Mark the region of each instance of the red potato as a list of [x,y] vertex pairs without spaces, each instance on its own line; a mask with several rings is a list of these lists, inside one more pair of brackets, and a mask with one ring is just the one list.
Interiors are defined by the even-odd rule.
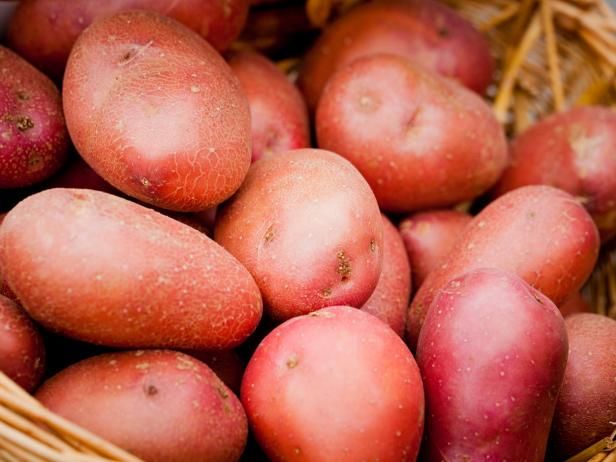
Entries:
[[28,392],[32,391],[39,383],[45,368],[45,351],[43,341],[38,331],[23,310],[12,300],[0,295],[0,370]]
[[373,1],[359,6],[327,27],[319,39],[306,56],[302,66],[299,83],[309,106],[315,109],[325,85],[333,74],[357,59],[381,53],[392,53],[412,60],[423,67],[446,77],[452,77],[476,92],[483,93],[492,79],[493,65],[487,41],[472,25],[443,4],[429,0]]
[[55,78],[61,78],[70,52],[79,35],[93,22],[100,18],[131,9],[141,9],[152,10],[168,16],[182,23],[205,38],[218,50],[225,50],[242,30],[248,11],[248,0],[229,0],[222,2],[211,0],[110,0],[103,1],[83,0],[71,0],[70,4],[63,0],[22,0],[10,21],[8,31],[8,41],[11,47],[44,72]]
[[613,152],[616,141],[616,111],[603,107],[577,107],[564,112],[552,115],[532,126],[516,138],[511,146],[512,159],[511,164],[502,177],[496,189],[496,194],[500,195],[519,187],[532,184],[544,184],[560,188],[579,198],[594,219],[603,238],[607,239],[616,233],[616,157]]
[[371,314],[380,319],[387,324],[400,336],[404,336],[407,312],[412,283],[411,276],[411,269],[402,238],[396,227],[392,224],[386,216],[382,215],[383,229],[383,261],[382,270],[376,287],[370,298],[362,305],[361,310]]
[[46,189],[57,188],[72,188],[96,190],[113,194],[118,194],[118,191],[101,177],[80,157],[75,157],[65,169],[51,179],[46,185]]
[[261,291],[267,312],[275,320],[283,320],[328,306],[343,304],[359,307],[366,302],[376,287],[382,266],[383,229],[378,205],[367,183],[350,163],[333,153],[315,149],[305,149],[285,152],[266,157],[253,164],[246,180],[236,195],[218,211],[215,239],[241,262],[253,275]]
[[605,316],[589,313],[573,315],[565,320],[569,337],[569,356],[563,384],[559,397],[552,432],[552,446],[557,460],[564,460],[576,454],[601,439],[610,435],[614,430],[614,422],[616,414],[616,350],[613,343],[616,338],[616,321]]
[[348,462],[355,461],[410,462],[416,460],[423,430],[424,400],[421,380],[415,360],[400,338],[388,327],[371,315],[350,307],[331,307],[286,322],[274,330],[259,346],[247,367],[242,384],[241,396],[255,437],[272,462],[293,461],[325,461]]
[[308,116],[306,105],[299,91],[283,72],[278,69],[269,59],[262,55],[254,52],[245,51],[231,55],[228,62],[231,68],[238,79],[248,99],[251,113],[252,137],[252,158],[253,162],[266,154],[308,147],[310,146],[310,138]]
[[414,348],[424,320],[434,297],[449,281],[472,270],[480,268],[494,268],[515,273],[558,305],[579,290],[592,271],[598,255],[599,239],[596,227],[585,209],[569,193],[547,186],[527,186],[508,193],[493,202],[474,218],[440,267],[429,274],[413,300],[408,313],[407,336],[410,345]]
[[587,313],[592,311],[590,306],[586,300],[582,296],[578,291],[565,300],[559,307],[561,314],[566,318],[572,315],[579,313]]
[[11,210],[0,228],[0,260],[7,282],[32,317],[46,327],[67,336],[92,343],[118,347],[156,347],[194,349],[225,349],[238,345],[254,331],[261,317],[262,306],[259,291],[248,271],[223,249],[203,234],[175,220],[116,196],[90,190],[52,189],[31,196]]
[[543,462],[550,428],[567,361],[567,334],[563,320],[556,307],[549,299],[515,275],[495,270],[474,270],[448,283],[434,299],[419,339],[417,358],[425,388],[427,412],[426,423],[426,461],[512,461]]
[[450,80],[442,78],[415,65],[405,58],[392,55],[376,55],[358,60],[337,72],[330,80],[321,97],[316,115],[316,130],[319,147],[334,151],[351,161],[368,181],[382,209],[398,212],[448,206],[474,198],[492,187],[506,166],[508,155],[503,129],[494,116],[490,108],[479,96]]
[[82,361],[62,371],[43,384],[35,396],[41,403],[53,412],[91,431],[148,462],[234,462],[239,460],[247,441],[247,418],[239,400],[206,365],[185,354],[161,350],[151,350],[105,354]]
[[81,35],[72,51],[65,74],[63,92],[65,113],[70,135],[80,154],[97,173],[122,192],[152,205],[177,211],[200,211],[224,201],[240,187],[250,165],[250,115],[247,101],[229,67],[215,50],[199,36],[173,20],[152,12],[132,11],[105,18],[95,23]]
[[39,182],[49,177],[57,171],[66,159],[68,146],[68,136],[63,115],[59,91],[50,80],[20,57],[4,47],[0,46],[0,189],[25,187]]
[[207,364],[225,384],[228,387],[235,393],[239,393],[245,366],[243,362],[235,351],[231,350],[225,350],[221,351],[187,351],[186,353]]
[[472,219],[468,214],[452,210],[434,210],[414,214],[402,221],[399,226],[400,233],[404,242],[407,254],[411,265],[413,285],[417,289],[422,285],[429,273],[438,268]]
[[[0,295],[8,298],[14,301],[17,301],[17,298],[4,279],[3,275],[2,264],[0,260]],[[1,225],[6,215],[5,213],[0,213],[0,225]]]

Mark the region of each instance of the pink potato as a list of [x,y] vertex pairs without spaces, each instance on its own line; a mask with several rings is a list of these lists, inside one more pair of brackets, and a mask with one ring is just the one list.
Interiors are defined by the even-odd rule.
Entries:
[[51,411],[87,429],[148,462],[238,462],[247,441],[247,418],[239,400],[206,365],[187,355],[173,351],[151,350],[105,354],[87,359],[69,367],[45,382],[36,394],[36,398]]
[[406,212],[421,209],[450,206],[474,198],[493,186],[506,166],[508,155],[503,129],[494,116],[489,106],[477,95],[454,82],[422,69],[405,58],[392,55],[374,55],[354,62],[336,73],[330,80],[321,97],[316,115],[316,130],[319,147],[334,151],[351,161],[368,181],[382,209],[397,212]]
[[45,351],[42,337],[24,311],[12,300],[0,295],[0,370],[29,393],[39,384],[45,369]]
[[505,172],[496,189],[496,194],[502,194],[519,187],[532,184],[544,184],[560,188],[577,197],[593,217],[603,238],[607,239],[616,233],[616,157],[613,152],[616,141],[616,111],[603,107],[578,107],[548,117],[532,126],[517,137],[511,145],[511,164]]
[[92,343],[118,347],[154,347],[196,349],[226,349],[240,344],[254,331],[261,317],[262,305],[258,288],[247,270],[222,248],[202,233],[166,216],[121,198],[101,192],[76,189],[50,189],[31,196],[11,210],[0,227],[0,265],[7,282],[31,316],[45,327],[67,336]]
[[613,432],[616,413],[616,350],[614,346],[616,337],[616,321],[605,316],[589,313],[573,315],[565,320],[569,339],[569,356],[563,384],[559,397],[552,432],[552,446],[554,450],[554,456],[561,460],[569,458]]
[[402,238],[396,227],[392,224],[386,216],[382,215],[383,229],[383,267],[376,287],[370,298],[362,305],[361,310],[369,313],[380,319],[387,324],[400,336],[404,336],[407,312],[412,283],[411,276],[411,269]]
[[272,462],[295,461],[346,461],[412,462],[416,460],[423,430],[424,404],[423,390],[418,368],[412,355],[399,337],[391,329],[371,315],[350,307],[339,306],[325,309],[287,321],[269,334],[259,346],[247,367],[242,384],[241,397],[253,432],[259,444]]
[[59,91],[49,79],[12,51],[0,46],[0,189],[25,187],[39,182],[53,175],[61,166],[66,159],[69,140],[62,109]]
[[71,53],[64,79],[63,93],[65,114],[70,135],[79,153],[100,176],[126,194],[158,207],[179,211],[200,211],[224,201],[240,187],[250,165],[250,115],[247,101],[230,69],[219,54],[203,39],[174,20],[152,12],[132,11],[105,18],[96,22],[81,35]]
[[252,137],[252,161],[258,160],[266,154],[306,147],[310,147],[310,138],[308,116],[306,105],[299,91],[283,72],[278,69],[273,62],[264,56],[254,52],[245,51],[232,54],[228,61],[231,68],[239,80],[243,90],[248,99],[251,113]]
[[461,235],[468,224],[472,219],[471,215],[453,210],[433,210],[413,214],[401,222],[399,226],[400,233],[403,239],[412,270],[413,285],[417,289],[422,285],[429,273],[438,268]]
[[70,52],[79,35],[93,22],[97,19],[130,9],[143,9],[156,11],[166,15],[182,23],[205,38],[218,50],[225,50],[239,34],[245,22],[249,6],[247,0],[226,0],[225,2],[212,0],[109,0],[102,1],[83,0],[22,0],[9,22],[8,41],[11,47],[44,72],[55,78],[61,78]]
[[561,314],[566,318],[572,315],[579,313],[587,313],[592,311],[592,310],[589,304],[582,296],[579,292],[575,292],[575,293],[568,297],[559,307]]
[[481,269],[472,271],[448,283],[435,297],[420,334],[417,358],[426,392],[426,461],[512,461],[543,462],[551,423],[567,360],[567,334],[564,322],[555,305],[546,297],[515,275],[496,270]]
[[413,300],[408,313],[407,338],[411,347],[415,346],[424,320],[434,297],[448,282],[472,270],[480,268],[494,268],[515,273],[558,305],[579,290],[591,272],[598,256],[599,242],[598,232],[590,216],[574,197],[563,191],[547,186],[528,186],[513,191],[494,201],[475,217],[440,267],[429,274]]
[[77,157],[69,163],[67,167],[60,172],[46,183],[46,189],[57,188],[67,188],[90,189],[118,195],[118,191],[101,177],[80,157]]
[[265,157],[253,164],[246,180],[236,195],[218,211],[215,239],[247,268],[255,279],[262,293],[265,307],[270,316],[277,320],[283,320],[328,306],[343,304],[359,307],[366,302],[376,287],[381,272],[383,239],[382,221],[376,200],[366,181],[349,162],[331,152],[314,149],[303,149],[280,153]]
[[391,53],[410,59],[429,70],[444,76],[453,78],[472,90],[482,94],[492,79],[493,64],[487,41],[472,25],[440,2],[429,0],[392,0],[370,2],[356,8],[327,27],[319,39],[306,56],[302,66],[299,83],[309,105],[312,109],[316,107],[324,87],[333,74],[357,59],[381,53]]

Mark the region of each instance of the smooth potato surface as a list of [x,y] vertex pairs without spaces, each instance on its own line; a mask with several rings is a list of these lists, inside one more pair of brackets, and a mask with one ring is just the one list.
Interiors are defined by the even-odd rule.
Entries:
[[475,269],[482,268],[494,268],[514,273],[547,296],[557,305],[579,290],[592,271],[598,255],[599,243],[598,232],[590,216],[574,197],[563,191],[547,186],[527,186],[513,191],[494,201],[474,218],[440,267],[429,275],[414,298],[409,310],[407,328],[407,338],[413,348],[416,343],[424,319],[436,294],[451,280]]
[[247,270],[222,248],[199,231],[144,207],[112,195],[90,190],[52,189],[31,196],[11,210],[0,227],[0,260],[7,283],[33,318],[46,327],[68,336],[93,343],[119,347],[163,347],[205,349],[223,349],[238,345],[252,333],[260,319],[262,307],[258,288]]
[[474,270],[451,281],[436,296],[424,324],[419,340],[417,357],[425,388],[427,409],[426,432],[426,461],[477,461],[481,460],[543,462],[551,423],[567,360],[567,334],[564,322],[555,305],[546,297],[513,274],[491,269]]
[[35,396],[53,412],[91,431],[148,462],[234,462],[239,460],[247,440],[247,420],[240,401],[206,365],[187,355],[173,351],[152,350],[105,354],[87,359],[71,366],[45,382]]
[[505,168],[508,158],[507,148],[503,129],[494,116],[489,106],[477,95],[456,83],[421,68],[406,58],[392,55],[373,55],[356,61],[338,71],[330,80],[320,99],[316,115],[316,130],[319,147],[338,153],[353,163],[368,181],[382,209],[395,212],[405,212],[429,208],[446,207],[474,198],[494,185]]
[[275,154],[263,158],[253,164],[246,180],[236,195],[218,211],[215,232],[215,240],[237,258],[253,275],[262,293],[266,310],[274,319],[283,320],[328,306],[343,304],[359,307],[365,303],[376,287],[382,267],[383,228],[377,202],[367,183],[349,162],[331,152],[314,149],[304,149]]

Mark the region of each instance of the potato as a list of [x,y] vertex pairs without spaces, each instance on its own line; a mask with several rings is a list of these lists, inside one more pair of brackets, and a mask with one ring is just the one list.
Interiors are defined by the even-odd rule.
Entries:
[[377,55],[358,60],[337,72],[330,80],[321,97],[316,115],[316,130],[319,147],[334,151],[351,161],[366,179],[372,188],[381,208],[389,211],[402,212],[435,207],[443,207],[474,198],[488,189],[496,182],[506,165],[508,154],[503,130],[487,104],[477,95],[450,80],[442,78],[411,63],[408,59],[392,55]]
[[511,146],[512,161],[499,183],[495,193],[502,194],[521,186],[533,184],[545,184],[560,188],[579,198],[594,219],[603,238],[607,239],[616,233],[616,174],[616,157],[613,153],[613,148],[616,143],[616,111],[602,107],[577,107],[564,112],[552,115],[532,126],[516,138]]
[[564,322],[555,305],[544,295],[513,274],[491,269],[479,269],[451,281],[435,296],[419,339],[417,358],[425,388],[427,410],[426,425],[426,461],[512,461],[543,462],[551,423],[567,360],[567,334]]
[[35,396],[53,412],[91,431],[148,462],[229,462],[238,461],[246,444],[247,434],[246,416],[239,400],[206,365],[187,355],[172,351],[153,350],[105,354],[88,359],[69,367],[45,382]]
[[117,190],[96,173],[82,158],[76,157],[60,173],[49,180],[45,185],[45,189],[58,188],[69,188],[88,189],[111,193],[112,194],[120,194]]
[[406,321],[407,311],[411,290],[411,270],[403,241],[397,229],[386,216],[382,214],[383,230],[383,261],[382,270],[376,287],[370,298],[362,305],[361,310],[369,313],[380,319],[387,324],[400,336],[404,336]]
[[559,307],[561,314],[566,318],[574,314],[581,313],[592,312],[591,308],[587,301],[585,300],[579,292],[575,292],[562,303]]
[[[0,296],[4,296],[14,301],[18,301],[16,296],[7,284],[3,276],[2,263],[0,260]],[[1,225],[6,215],[5,213],[0,213],[0,225]]]
[[93,24],[79,37],[68,61],[63,90],[64,106],[69,133],[80,154],[97,173],[122,192],[152,205],[177,211],[200,211],[222,202],[238,189],[250,166],[250,115],[247,101],[229,67],[215,50],[195,33],[173,20],[153,12],[133,11],[105,18]]
[[395,462],[416,460],[423,430],[424,400],[421,379],[414,359],[402,341],[391,329],[371,315],[350,307],[339,306],[328,308],[290,320],[275,329],[259,346],[247,367],[242,384],[241,396],[251,427],[257,440],[272,462],[293,461],[334,461],[338,462],[365,461]]
[[569,458],[613,432],[616,413],[616,350],[613,343],[616,338],[616,321],[601,315],[589,313],[574,314],[565,321],[569,338],[569,356],[563,384],[558,401],[552,431],[552,445],[556,457],[561,461]]
[[298,89],[289,80],[267,57],[254,52],[244,51],[232,54],[228,61],[231,68],[238,79],[248,99],[251,113],[252,137],[252,161],[258,160],[265,154],[293,149],[310,147],[310,138],[308,116],[306,105]]
[[428,275],[409,308],[407,327],[407,339],[414,348],[427,312],[436,293],[451,280],[474,269],[483,268],[494,268],[515,273],[558,305],[579,289],[591,273],[598,255],[599,243],[598,232],[591,218],[583,207],[570,194],[548,186],[527,186],[513,191],[494,201],[474,218],[440,267]]
[[45,366],[45,351],[42,338],[33,324],[22,309],[10,299],[0,295],[0,370],[27,391],[31,392],[38,384],[44,372]]
[[49,329],[88,342],[118,347],[161,347],[199,349],[226,349],[239,344],[250,335],[260,321],[262,306],[258,288],[248,272],[230,255],[203,234],[175,220],[121,198],[97,191],[70,189],[51,189],[31,196],[11,210],[0,228],[0,261],[8,284],[33,318]]
[[243,362],[235,351],[231,350],[225,350],[221,351],[187,351],[187,353],[209,366],[223,382],[235,393],[239,393],[245,366]]
[[49,177],[57,171],[66,159],[68,146],[68,137],[58,90],[50,80],[21,58],[6,48],[0,46],[0,189],[25,187],[39,182]]
[[301,69],[299,83],[309,106],[314,109],[326,84],[333,74],[356,59],[382,53],[393,53],[410,59],[429,70],[457,80],[467,87],[482,94],[492,79],[493,64],[487,41],[470,23],[439,2],[430,0],[394,0],[371,2],[356,8],[327,27],[319,39],[306,56]]
[[70,4],[64,0],[22,0],[10,21],[7,38],[10,46],[44,72],[55,78],[61,78],[71,49],[80,34],[95,20],[119,12],[132,9],[144,9],[156,11],[171,17],[203,36],[218,50],[225,50],[239,34],[245,22],[249,5],[247,0],[228,0],[224,3],[213,0],[113,0],[100,1],[84,0],[71,0]]
[[330,152],[312,149],[286,151],[266,157],[253,164],[246,180],[236,195],[218,211],[215,240],[237,258],[253,275],[261,291],[267,313],[276,320],[283,320],[328,306],[343,304],[359,307],[366,302],[376,287],[382,267],[383,229],[378,205],[367,183],[349,162]]
[[438,267],[445,258],[472,218],[470,215],[453,210],[432,210],[414,214],[405,219],[400,223],[399,228],[411,265],[413,285],[417,289],[422,285],[428,274]]

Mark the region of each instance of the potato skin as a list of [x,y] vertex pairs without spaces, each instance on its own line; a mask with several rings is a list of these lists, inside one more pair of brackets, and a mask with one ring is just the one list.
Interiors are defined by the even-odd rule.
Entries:
[[46,327],[79,340],[116,347],[158,347],[208,349],[232,348],[247,338],[259,322],[262,306],[258,288],[248,272],[227,252],[203,234],[175,220],[121,198],[101,192],[87,190],[51,189],[31,196],[11,210],[0,228],[0,260],[7,282],[32,317]]
[[87,429],[149,462],[202,462],[234,462],[239,460],[247,439],[247,418],[239,400],[206,365],[185,354],[162,350],[151,350],[105,354],[84,360],[62,371],[43,384],[35,396],[51,411]]
[[423,388],[415,361],[403,342],[391,329],[371,315],[350,307],[330,307],[286,322],[274,330],[259,346],[248,365],[242,383],[241,398],[255,437],[272,462],[293,461],[332,461],[343,462],[377,460],[384,462],[408,462],[416,460],[423,429],[424,407]]
[[100,18],[131,9],[153,10],[173,18],[201,35],[219,51],[226,49],[239,34],[246,20],[248,9],[248,0],[230,0],[224,3],[211,0],[111,0],[100,1],[84,0],[71,0],[70,5],[64,0],[22,0],[10,20],[7,39],[11,47],[44,72],[57,80],[62,77],[70,51],[78,37],[91,23]]
[[243,90],[248,99],[251,113],[252,139],[252,158],[253,162],[266,154],[293,149],[310,147],[310,138],[307,108],[302,96],[296,86],[267,57],[254,52],[244,51],[232,54],[228,61],[232,70],[239,80]]
[[445,258],[455,243],[459,239],[467,225],[471,222],[472,217],[468,214],[453,210],[432,210],[414,214],[406,218],[400,223],[399,228],[411,266],[413,283],[416,290],[422,285],[428,274],[438,267]]
[[63,93],[65,114],[70,135],[80,154],[99,175],[123,192],[144,202],[163,208],[179,211],[199,211],[220,203],[236,191],[245,177],[250,164],[250,115],[247,101],[230,69],[219,54],[198,35],[171,19],[152,12],[132,11],[105,18],[95,23],[80,36],[71,53],[64,79]]
[[316,130],[319,147],[334,151],[351,161],[368,181],[382,209],[395,212],[405,212],[421,209],[450,206],[475,197],[492,187],[506,166],[508,155],[504,132],[488,105],[477,95],[454,82],[440,77],[415,65],[408,59],[392,55],[374,55],[354,62],[336,73],[329,81],[320,100],[316,115]]
[[569,193],[547,186],[527,186],[513,191],[495,200],[474,218],[449,254],[441,267],[430,273],[413,300],[409,310],[407,326],[407,340],[414,349],[423,322],[436,293],[451,280],[474,269],[483,268],[494,268],[515,273],[558,305],[574,292],[578,291],[592,271],[598,255],[599,239],[596,227],[585,209]]
[[356,169],[346,160],[330,152],[314,149],[301,149],[267,156],[253,164],[246,180],[236,195],[219,210],[215,230],[215,240],[237,258],[252,274],[260,288],[267,313],[276,320],[283,320],[328,306],[343,304],[359,307],[365,303],[376,287],[382,266],[383,231],[380,213],[372,191]]
[[362,305],[361,310],[371,314],[386,323],[400,336],[404,335],[408,305],[412,286],[411,269],[402,238],[396,227],[392,224],[386,216],[382,214],[383,230],[383,261],[381,273],[376,287],[369,299]]
[[616,338],[616,321],[604,316],[592,313],[583,313],[570,316],[565,321],[569,338],[569,356],[563,384],[556,409],[552,434],[552,446],[555,450],[555,455],[560,461],[572,456],[601,439],[611,434],[614,430],[612,423],[616,414],[616,350],[613,343]]
[[245,365],[242,360],[234,350],[212,351],[193,351],[186,351],[186,353],[206,364],[234,393],[239,393]]
[[[17,301],[17,297],[12,291],[6,282],[3,276],[2,263],[0,260],[0,296],[4,296],[14,301]],[[7,213],[0,213],[0,225],[1,225]]]
[[552,115],[532,126],[517,137],[511,145],[511,164],[505,172],[496,189],[496,194],[500,195],[521,186],[533,184],[544,184],[560,188],[579,198],[592,216],[603,238],[607,239],[616,233],[616,174],[616,157],[613,152],[616,141],[616,111],[602,107],[577,107],[562,113]]
[[118,190],[112,186],[101,177],[81,158],[77,156],[60,173],[49,180],[45,185],[45,189],[60,188],[87,189],[105,192],[112,194],[120,194]]
[[443,4],[428,0],[373,1],[359,6],[329,26],[306,56],[300,73],[299,84],[310,108],[314,109],[327,82],[336,71],[346,66],[356,59],[380,53],[391,53],[413,60],[421,66],[446,77],[452,77],[476,92],[483,93],[492,79],[493,65],[487,41],[472,25]]
[[59,91],[49,79],[20,57],[8,49],[0,46],[0,189],[25,187],[40,182],[55,173],[66,159],[68,146],[68,135],[63,114]]
[[572,315],[579,313],[588,313],[592,311],[591,307],[588,303],[582,296],[579,291],[569,296],[560,306],[559,304],[559,309],[564,318],[566,318]]
[[45,350],[42,338],[34,325],[23,310],[13,301],[6,297],[0,295],[0,370],[28,392],[33,391],[40,381],[45,369]]
[[543,462],[551,423],[567,360],[567,334],[564,322],[555,305],[546,297],[513,274],[491,269],[481,269],[472,271],[448,283],[435,298],[426,319],[419,340],[417,359],[425,388],[427,410],[426,430],[428,461],[501,460]]

